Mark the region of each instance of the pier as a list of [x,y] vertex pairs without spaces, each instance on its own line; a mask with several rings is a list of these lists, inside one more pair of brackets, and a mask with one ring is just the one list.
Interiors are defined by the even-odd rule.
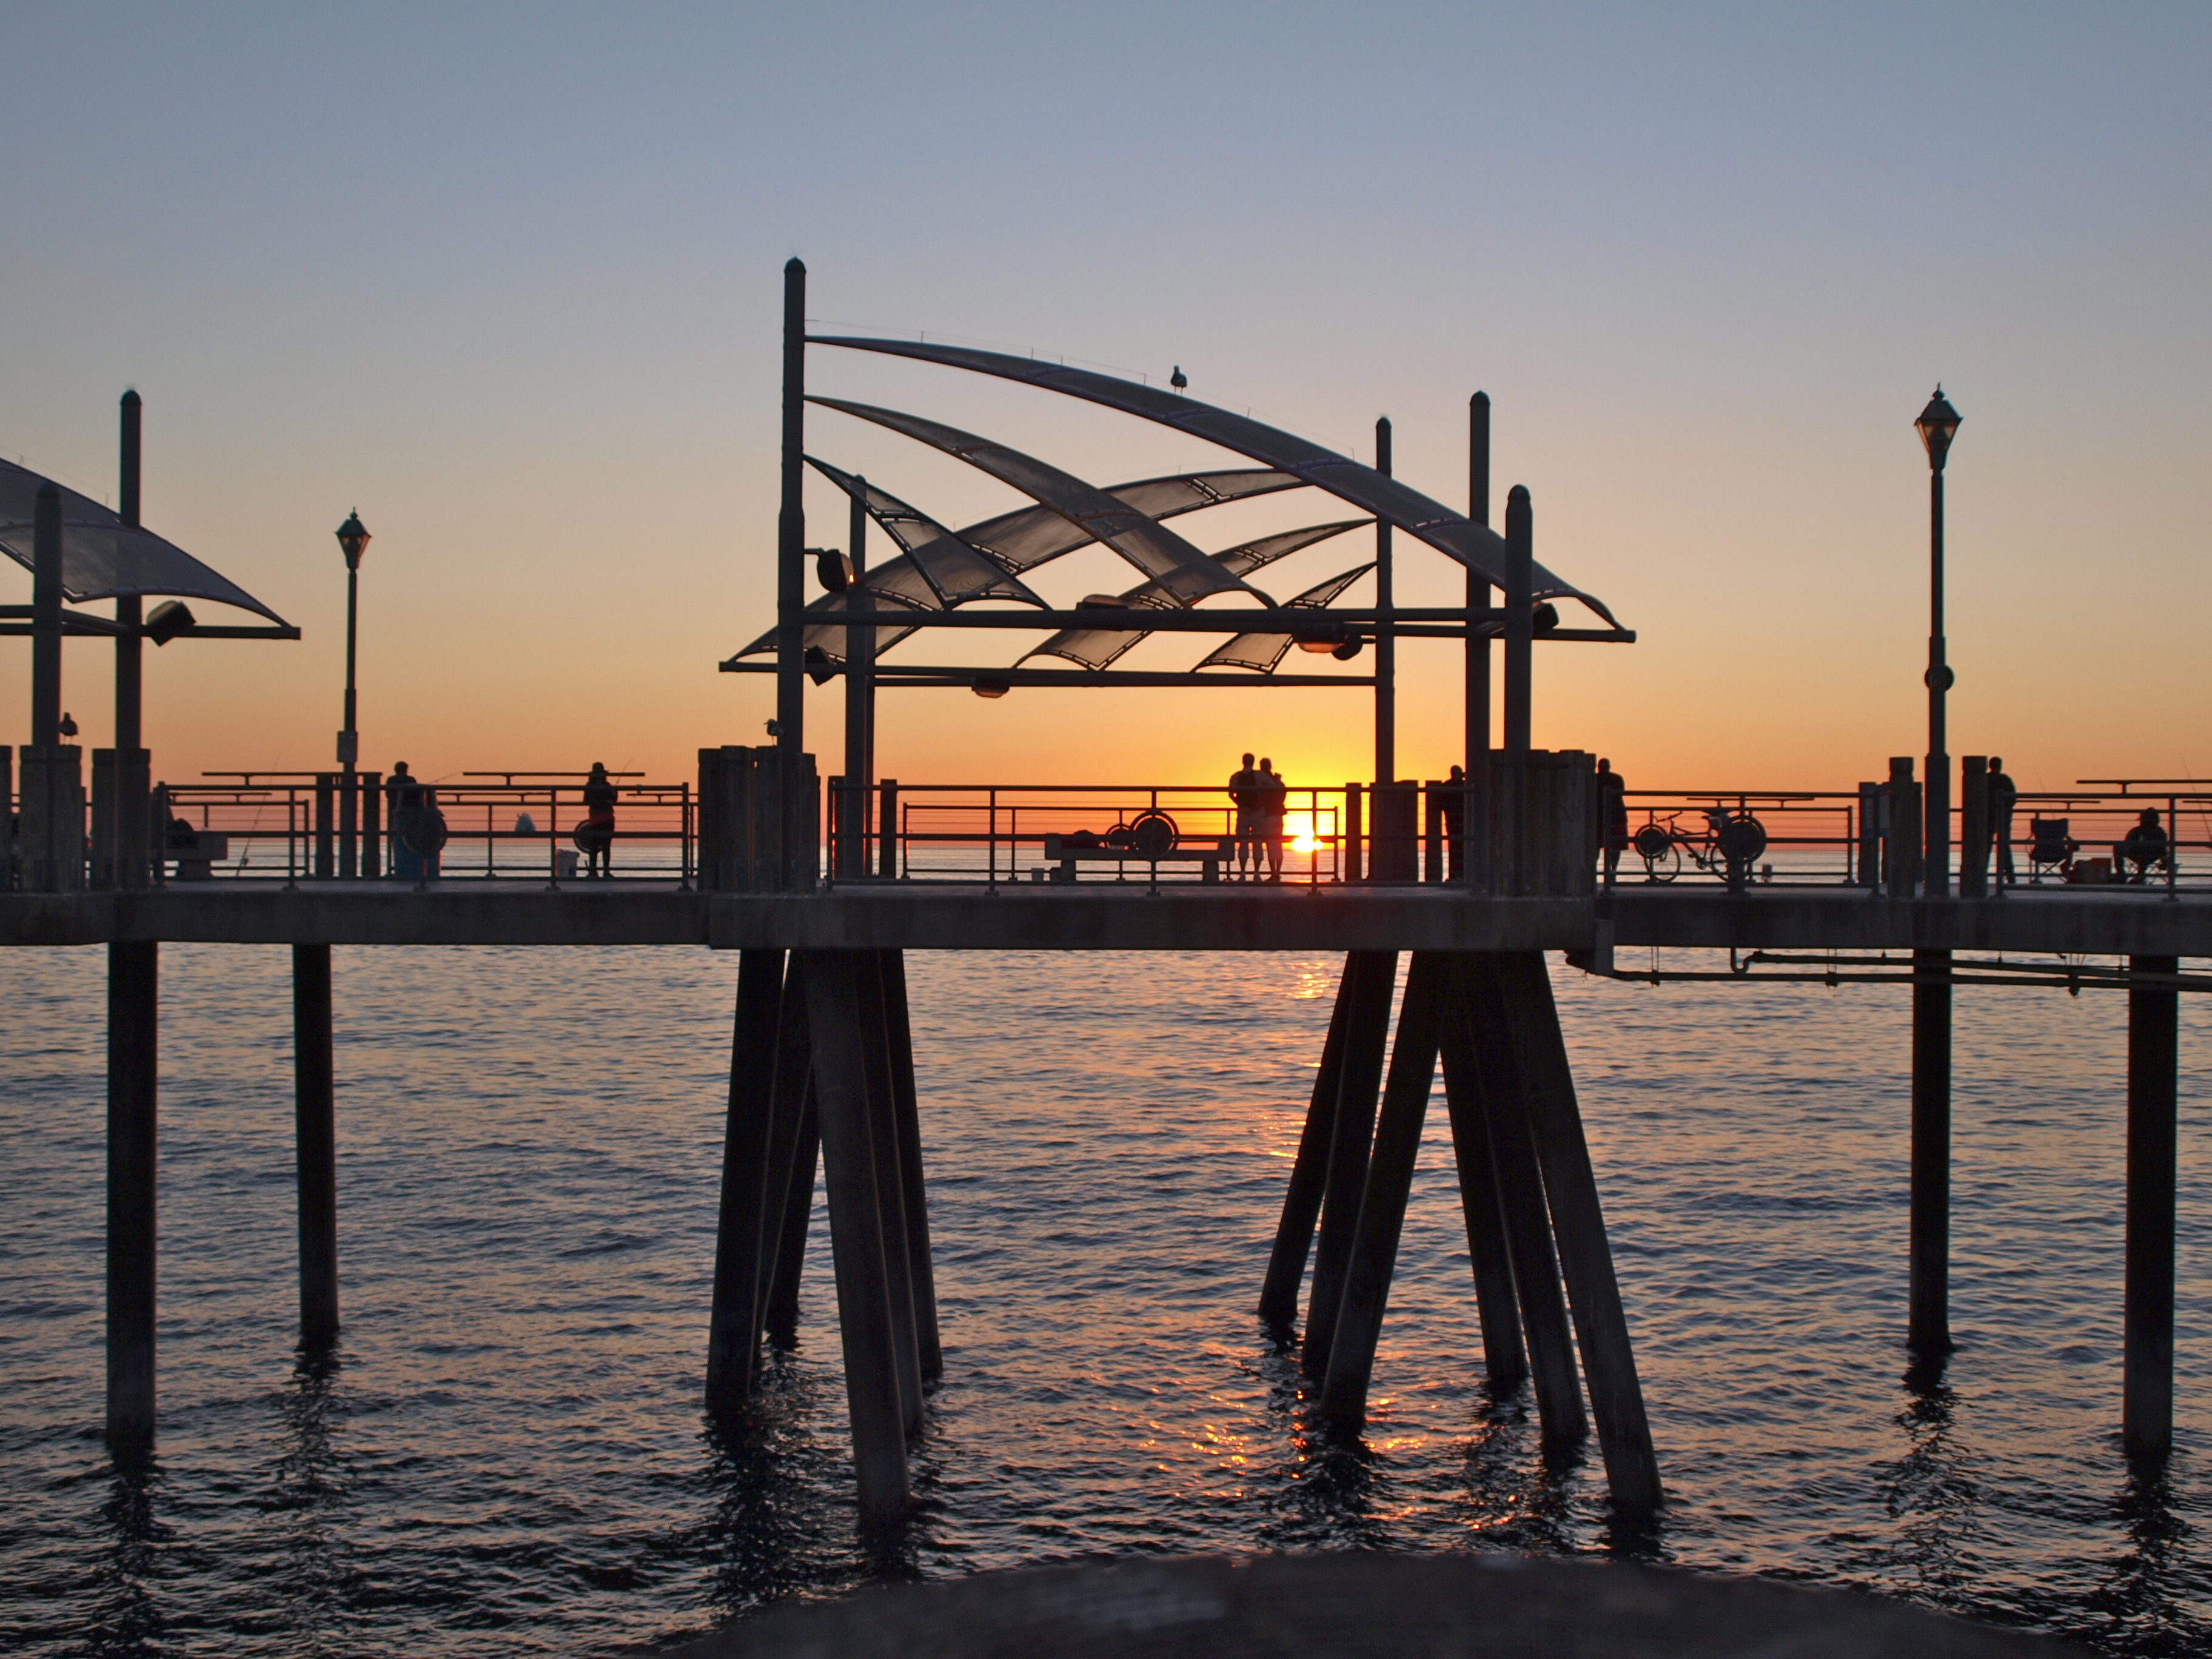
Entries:
[[[1348,1435],[1364,1422],[1413,1170],[1440,1072],[1490,1382],[1532,1389],[1547,1443],[1596,1438],[1615,1506],[1633,1516],[1663,1505],[1666,1485],[1620,1287],[1546,957],[1624,981],[1893,984],[1913,1007],[1909,1344],[1930,1368],[1948,1351],[1949,1032],[1960,992],[2124,990],[2129,1037],[2125,1444],[2154,1460],[2172,1445],[2177,997],[2212,988],[2184,962],[2212,955],[2212,846],[2182,833],[2208,797],[2162,781],[2109,780],[1994,805],[1988,757],[1931,757],[1825,792],[1607,792],[1591,754],[1531,746],[1535,647],[1633,644],[1606,605],[1535,562],[1533,497],[1511,489],[1502,535],[1490,527],[1489,400],[1470,399],[1468,511],[1449,509],[1394,477],[1385,423],[1372,467],[1166,389],[965,348],[809,335],[799,264],[787,270],[783,465],[775,626],[720,667],[776,677],[774,743],[702,747],[694,777],[615,780],[608,822],[574,775],[490,770],[435,787],[356,771],[350,709],[337,770],[155,780],[136,728],[142,640],[296,638],[276,615],[169,544],[132,592],[80,579],[72,560],[98,536],[154,538],[137,523],[136,399],[125,404],[119,514],[13,469],[4,547],[33,568],[36,599],[5,631],[33,639],[33,731],[7,775],[15,814],[0,945],[108,949],[108,1435],[121,1447],[155,1433],[159,947],[191,940],[292,946],[301,1341],[326,1344],[341,1327],[343,1079],[334,1063],[332,945],[649,945],[738,951],[716,1265],[702,1295],[702,1395],[710,1412],[738,1412],[757,1385],[763,1344],[789,1340],[817,1170],[826,1191],[860,1515],[870,1528],[896,1528],[908,1509],[908,1460],[944,1366],[903,957],[908,951],[1342,951],[1342,977],[1256,1310],[1300,1354],[1322,1416]],[[877,769],[875,699],[920,689],[1000,697],[1036,684],[1254,689],[1334,685],[1374,701],[1376,764],[1368,779],[1285,787],[1257,830],[1219,786],[896,781]],[[818,347],[886,354],[1016,381],[1164,424],[1252,464],[1103,489],[1004,446],[913,414],[807,397],[805,355]],[[812,409],[884,426],[1020,489],[1034,505],[956,531],[806,449]],[[1455,778],[1396,776],[1395,642],[1413,637],[1463,645],[1468,742]],[[1363,514],[1206,553],[1170,522],[1224,501],[1305,488]],[[113,642],[120,713],[113,746],[85,757],[59,733],[64,638]],[[1051,556],[1100,544],[1144,577],[1127,592],[1051,605],[1024,579]],[[1270,562],[1358,529],[1376,556],[1279,604],[1245,580]],[[1417,610],[1392,603],[1394,537],[1464,566],[1466,605]],[[1044,631],[1049,637],[1002,668],[908,659],[937,629]],[[842,772],[825,778],[806,742],[806,684],[843,691]],[[844,549],[809,546],[801,487],[810,465],[849,499]],[[1116,669],[1121,653],[1155,633],[1220,640],[1184,673]],[[253,610],[262,624],[216,627],[143,601],[171,593]],[[2148,813],[2164,838],[2129,868],[2130,824]],[[1278,673],[1293,650],[1365,671]],[[1335,603],[1371,574],[1376,604]],[[112,619],[63,606],[112,598]],[[1950,683],[1933,648],[1930,692]]]

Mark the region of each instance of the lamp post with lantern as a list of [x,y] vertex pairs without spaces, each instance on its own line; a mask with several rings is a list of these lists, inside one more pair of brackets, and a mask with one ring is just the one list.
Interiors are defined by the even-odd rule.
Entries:
[[1955,678],[1946,660],[1944,606],[1944,467],[1948,453],[1961,418],[1938,387],[1915,423],[1927,452],[1930,470],[1930,631],[1924,681],[1928,690],[1928,747],[1925,778],[1925,893],[1934,897],[1949,890],[1949,772],[1947,726],[1947,695]]
[[349,879],[358,873],[360,805],[357,782],[358,737],[356,721],[356,657],[358,575],[362,559],[371,538],[355,509],[335,532],[345,560],[348,575],[348,602],[343,726],[338,735],[337,757],[343,769],[339,830],[339,876]]

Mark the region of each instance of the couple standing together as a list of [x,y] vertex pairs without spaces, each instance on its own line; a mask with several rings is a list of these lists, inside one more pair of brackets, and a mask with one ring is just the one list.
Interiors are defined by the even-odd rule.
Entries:
[[1270,880],[1279,882],[1283,850],[1284,823],[1287,787],[1283,778],[1273,770],[1271,758],[1261,757],[1255,770],[1252,753],[1243,754],[1242,769],[1231,776],[1227,788],[1235,809],[1236,858],[1240,878],[1259,880],[1263,848]]

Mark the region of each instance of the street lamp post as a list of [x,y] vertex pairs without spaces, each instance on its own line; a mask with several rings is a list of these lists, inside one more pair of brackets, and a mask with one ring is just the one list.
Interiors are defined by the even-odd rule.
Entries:
[[356,721],[356,650],[358,575],[362,558],[371,538],[356,510],[336,532],[346,562],[348,575],[348,605],[346,644],[346,670],[343,728],[338,735],[337,757],[343,769],[339,831],[339,876],[349,879],[359,873],[357,866],[359,807],[356,773],[359,744]]
[[1949,765],[1948,754],[1947,695],[1955,678],[1946,660],[1944,609],[1944,469],[1946,458],[1961,417],[1943,395],[1940,386],[1915,422],[1924,445],[1930,466],[1930,631],[1924,681],[1928,690],[1928,749],[1925,777],[1924,893],[1932,897],[1949,890]]

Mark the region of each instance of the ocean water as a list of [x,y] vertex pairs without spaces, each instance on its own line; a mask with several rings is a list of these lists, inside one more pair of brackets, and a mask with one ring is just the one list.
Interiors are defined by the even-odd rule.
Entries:
[[1488,1396],[1440,1099],[1417,1177],[1364,1442],[1334,1444],[1314,1431],[1297,1371],[1251,1314],[1329,1008],[1334,957],[914,954],[908,963],[947,1362],[915,1467],[921,1508],[898,1559],[871,1562],[854,1540],[825,1235],[817,1208],[798,1351],[775,1360],[756,1422],[719,1437],[698,1410],[735,959],[700,951],[337,950],[343,1344],[328,1364],[295,1353],[288,951],[277,947],[168,946],[163,955],[161,1437],[150,1472],[118,1475],[101,1445],[104,954],[94,950],[0,952],[0,1649],[25,1654],[470,1655],[599,1652],[700,1632],[790,1596],[836,1594],[885,1571],[934,1577],[1102,1552],[1390,1547],[1632,1553],[1697,1567],[1857,1585],[2140,1655],[2212,1646],[2206,1421],[2212,1417],[2212,1183],[2207,1183],[2212,1009],[2184,998],[2178,1453],[2162,1473],[2132,1473],[2118,1444],[2125,1000],[2112,994],[1963,988],[1958,994],[1954,1316],[1960,1350],[1938,1383],[1907,1382],[1903,1329],[1908,1010],[1897,988],[1631,986],[1554,973],[1671,1506],[1649,1532],[1610,1517],[1595,1453],[1547,1467],[1527,1399]]

